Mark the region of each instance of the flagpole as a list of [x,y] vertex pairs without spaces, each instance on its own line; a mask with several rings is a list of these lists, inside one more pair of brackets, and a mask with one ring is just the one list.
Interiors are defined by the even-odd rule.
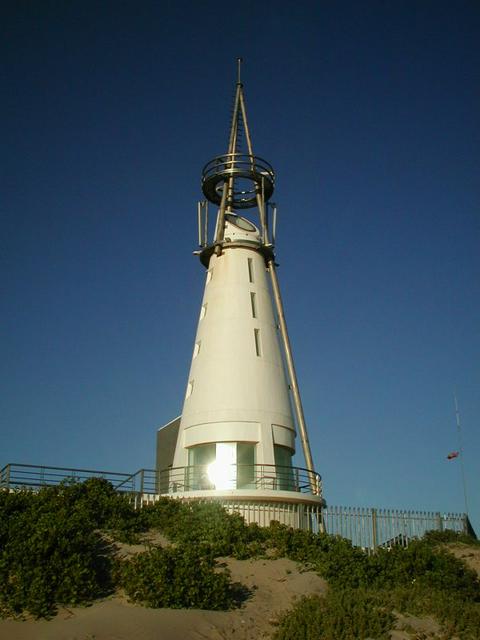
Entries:
[[465,511],[468,518],[469,515],[465,474],[463,456],[463,450],[462,435],[460,417],[457,398],[456,389],[454,389],[454,399],[457,431],[459,447],[461,468],[462,479],[464,496],[465,506]]

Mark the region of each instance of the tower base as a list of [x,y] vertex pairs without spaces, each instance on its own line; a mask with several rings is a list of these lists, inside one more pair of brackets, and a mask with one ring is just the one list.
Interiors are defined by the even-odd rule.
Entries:
[[229,513],[238,513],[243,516],[247,524],[255,523],[261,526],[269,526],[273,520],[291,528],[311,531],[315,533],[322,531],[321,510],[321,506],[309,504],[299,503],[265,502],[253,501],[240,501],[230,500],[219,502]]
[[322,509],[325,505],[324,500],[311,496],[305,496],[305,500],[299,500],[297,496],[295,501],[269,500],[264,498],[254,499],[226,497],[221,495],[215,496],[200,495],[193,496],[192,492],[172,494],[143,494],[135,496],[135,508],[152,504],[165,497],[182,500],[189,502],[214,502],[221,505],[229,514],[237,513],[243,517],[247,524],[255,523],[262,527],[267,527],[274,521],[292,528],[310,531],[314,533],[323,532],[322,515]]

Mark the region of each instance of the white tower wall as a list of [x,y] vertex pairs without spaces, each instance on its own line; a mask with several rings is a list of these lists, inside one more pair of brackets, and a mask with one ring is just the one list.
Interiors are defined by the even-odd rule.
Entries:
[[[286,447],[292,455],[295,450],[295,430],[286,378],[281,353],[264,258],[255,248],[260,242],[258,230],[248,233],[226,222],[225,236],[233,241],[220,256],[211,254],[182,415],[173,467],[183,467],[189,464],[188,449],[199,444],[236,442],[255,443],[255,464],[275,464],[274,444]],[[233,457],[228,463],[236,464]],[[229,455],[224,453],[225,463]]]

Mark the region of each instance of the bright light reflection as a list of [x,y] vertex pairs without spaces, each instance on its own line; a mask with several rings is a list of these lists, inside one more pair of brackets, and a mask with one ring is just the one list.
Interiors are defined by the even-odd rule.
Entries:
[[236,465],[235,467],[236,450],[235,446],[230,443],[217,443],[216,450],[216,460],[207,467],[207,472],[209,479],[216,489],[236,489]]

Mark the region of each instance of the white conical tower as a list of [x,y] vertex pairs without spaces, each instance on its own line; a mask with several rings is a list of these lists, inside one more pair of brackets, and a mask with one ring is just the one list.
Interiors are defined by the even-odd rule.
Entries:
[[[252,443],[252,453],[251,463],[275,465],[274,442],[286,448],[285,454],[291,457],[295,450],[295,430],[272,304],[264,258],[258,249],[261,244],[259,231],[243,217],[225,214],[225,243],[232,243],[218,257],[214,252],[210,258],[191,366],[174,461],[176,467],[188,465],[195,446],[211,442]],[[233,447],[225,448],[222,455],[229,456],[231,464],[239,464],[238,456]]]
[[[241,511],[249,519],[266,525],[273,518],[302,528],[318,521],[322,503],[320,478],[314,470],[276,275],[273,239],[276,214],[274,207],[268,204],[274,188],[274,172],[269,163],[253,155],[238,61],[239,72],[227,154],[210,161],[203,170],[202,187],[207,200],[219,207],[212,242],[208,240],[208,201],[199,203],[199,257],[207,269],[204,295],[201,307],[182,415],[159,432],[158,457],[167,468],[160,468],[160,491],[177,497],[221,500],[226,506]],[[292,467],[292,457],[295,452],[296,424],[300,434],[307,469]],[[240,151],[242,134],[247,146],[246,154]],[[247,209],[252,212],[248,219],[238,213]],[[268,217],[274,219],[270,228]]]

